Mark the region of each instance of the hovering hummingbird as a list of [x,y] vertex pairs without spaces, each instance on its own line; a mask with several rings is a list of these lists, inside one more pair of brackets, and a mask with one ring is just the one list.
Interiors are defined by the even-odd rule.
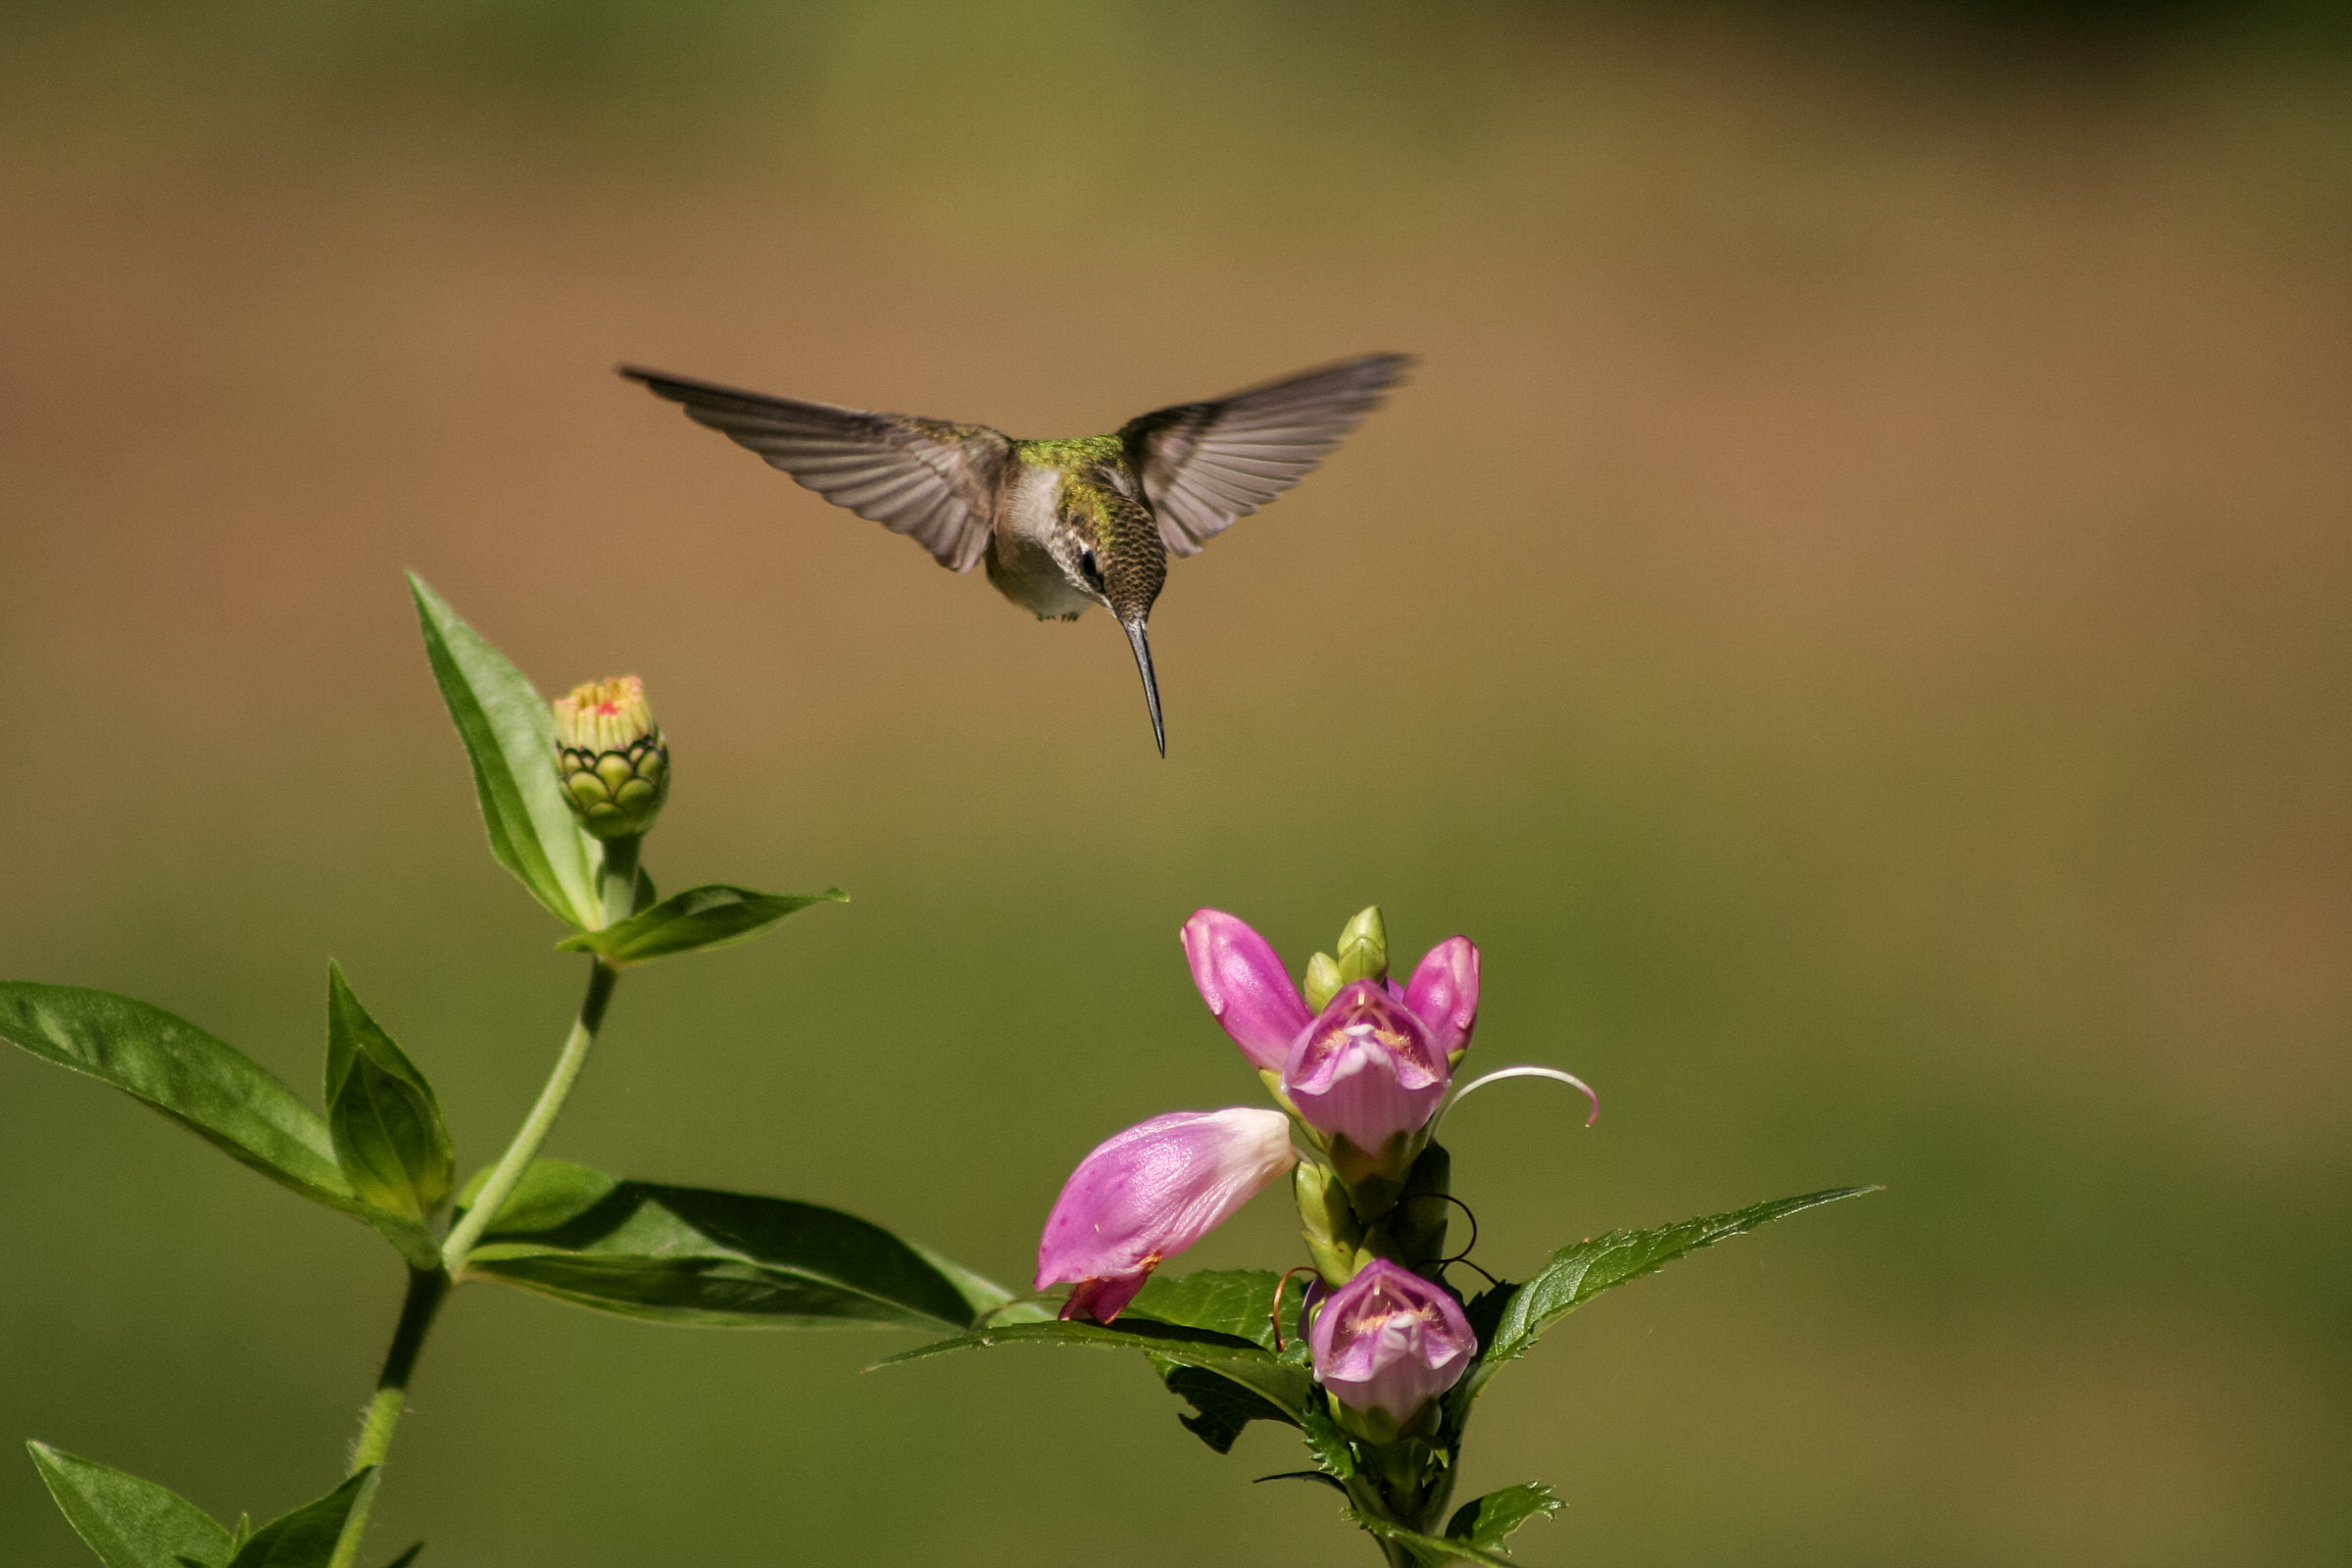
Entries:
[[1405,355],[1380,354],[1354,359],[1209,401],[1177,405],[1141,416],[1110,434],[1064,440],[1014,440],[994,428],[763,395],[624,366],[620,370],[827,499],[921,543],[942,564],[963,573],[982,564],[998,592],[1041,618],[1075,619],[1094,604],[1106,607],[1125,630],[1141,674],[1157,747],[1165,755],[1164,731],[1147,630],[1149,614],[1165,581],[1167,555],[1185,556],[1301,478],[1370,411],[1411,363]]

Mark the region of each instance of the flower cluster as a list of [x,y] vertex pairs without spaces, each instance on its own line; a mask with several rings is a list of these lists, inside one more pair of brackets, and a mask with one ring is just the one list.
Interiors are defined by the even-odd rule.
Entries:
[[1446,1153],[1431,1140],[1477,1024],[1480,953],[1466,937],[1452,936],[1429,950],[1401,987],[1389,978],[1385,927],[1376,907],[1349,921],[1334,954],[1315,954],[1300,988],[1266,939],[1234,915],[1204,908],[1185,923],[1182,942],[1203,1002],[1259,1075],[1279,1110],[1245,1107],[1158,1116],[1113,1136],[1082,1160],[1054,1206],[1040,1244],[1037,1289],[1071,1286],[1060,1315],[1110,1323],[1161,1263],[1188,1249],[1280,1175],[1292,1172],[1309,1256],[1319,1277],[1307,1338],[1316,1379],[1359,1435],[1384,1443],[1418,1423],[1470,1367],[1478,1344],[1458,1299],[1440,1278],[1446,1226]]

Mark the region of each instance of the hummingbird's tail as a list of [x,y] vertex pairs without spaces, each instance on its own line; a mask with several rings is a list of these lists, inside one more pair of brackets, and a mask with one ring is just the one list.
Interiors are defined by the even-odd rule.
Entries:
[[1121,619],[1134,653],[1144,686],[1156,744],[1161,758],[1165,757],[1165,743],[1163,722],[1145,618],[1140,616]]

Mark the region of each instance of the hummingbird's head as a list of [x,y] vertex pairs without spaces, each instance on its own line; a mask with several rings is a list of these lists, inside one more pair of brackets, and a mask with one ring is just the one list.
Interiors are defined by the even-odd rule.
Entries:
[[1151,512],[1121,490],[1105,488],[1086,520],[1090,524],[1063,569],[1074,585],[1113,612],[1128,637],[1143,680],[1156,744],[1164,758],[1164,730],[1148,638],[1148,617],[1166,577],[1166,551]]

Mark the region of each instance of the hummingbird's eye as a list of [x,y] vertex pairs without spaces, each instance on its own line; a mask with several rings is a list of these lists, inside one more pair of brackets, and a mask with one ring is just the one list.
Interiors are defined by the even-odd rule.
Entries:
[[1103,578],[1092,549],[1082,553],[1079,564],[1081,572],[1091,586],[1099,589],[1103,586]]

